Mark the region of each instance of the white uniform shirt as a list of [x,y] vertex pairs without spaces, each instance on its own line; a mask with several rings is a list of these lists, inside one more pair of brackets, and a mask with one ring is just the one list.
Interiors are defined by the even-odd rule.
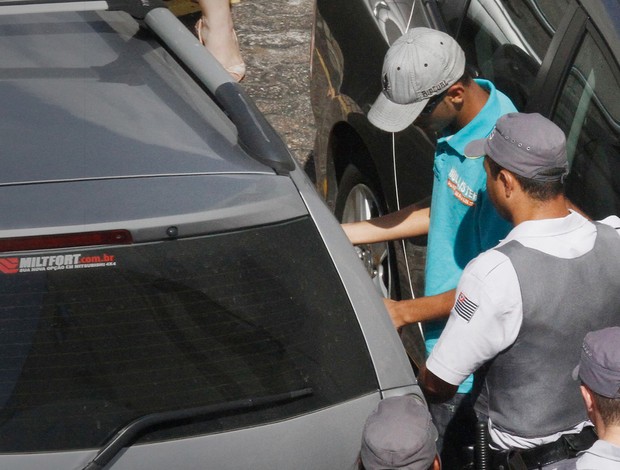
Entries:
[[[458,385],[482,365],[513,344],[520,330],[523,316],[521,291],[516,273],[507,255],[494,250],[490,250],[481,254],[468,264],[458,285],[456,302],[443,333],[427,361],[426,366],[434,375],[451,384]],[[593,248],[596,235],[596,227],[576,212],[572,212],[564,218],[526,221],[514,228],[498,246],[516,240],[523,245],[557,257],[569,259],[583,255]],[[517,448],[526,449],[557,440],[561,433],[532,439],[515,436],[499,430],[489,421],[489,431],[494,444],[502,449]],[[620,236],[620,218],[612,216],[601,222],[616,228]],[[575,427],[574,432],[579,432],[589,421]]]
[[587,450],[580,453],[578,457],[562,461],[544,468],[550,470],[620,470],[620,447],[604,440],[599,439]]

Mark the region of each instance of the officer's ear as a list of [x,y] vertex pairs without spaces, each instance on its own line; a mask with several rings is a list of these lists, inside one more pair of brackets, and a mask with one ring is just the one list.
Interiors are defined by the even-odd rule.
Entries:
[[429,470],[441,470],[441,466],[440,459],[439,455],[436,455],[432,465]]
[[591,416],[595,409],[595,402],[593,397],[592,392],[588,387],[582,384],[580,385],[580,389],[588,415]]
[[518,183],[516,179],[512,173],[506,169],[502,168],[499,172],[497,178],[501,188],[503,188],[504,194],[506,198],[510,198],[514,191],[515,187]]

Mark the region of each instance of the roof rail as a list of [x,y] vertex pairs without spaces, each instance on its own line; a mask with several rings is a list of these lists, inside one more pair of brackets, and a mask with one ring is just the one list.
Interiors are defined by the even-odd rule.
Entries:
[[125,11],[133,17],[140,20],[144,19],[148,12],[156,8],[165,7],[163,0],[65,0],[61,1],[57,0],[0,0],[0,15],[9,15],[29,13],[49,13],[69,11],[89,11],[106,10]]

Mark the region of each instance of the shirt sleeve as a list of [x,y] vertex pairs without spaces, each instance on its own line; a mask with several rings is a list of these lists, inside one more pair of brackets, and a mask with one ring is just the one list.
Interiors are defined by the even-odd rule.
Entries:
[[458,285],[456,299],[445,328],[427,361],[426,368],[441,379],[453,385],[460,385],[466,378],[483,364],[514,343],[522,324],[522,300],[518,281],[515,270],[507,257],[498,251],[491,250],[482,254],[468,264]]
[[599,221],[602,223],[608,225],[613,228],[616,229],[617,232],[620,236],[620,217],[616,216],[609,216],[603,220]]

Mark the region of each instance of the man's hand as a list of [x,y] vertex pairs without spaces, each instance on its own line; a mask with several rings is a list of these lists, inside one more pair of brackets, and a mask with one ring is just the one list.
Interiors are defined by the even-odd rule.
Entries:
[[408,324],[424,321],[443,319],[448,318],[451,309],[454,304],[456,290],[452,290],[441,294],[400,301],[396,301],[385,298],[384,303],[394,326],[398,329]]
[[396,329],[398,329],[406,325],[407,321],[405,320],[404,315],[402,301],[397,301],[386,298],[384,298],[383,301],[392,321],[392,322]]

